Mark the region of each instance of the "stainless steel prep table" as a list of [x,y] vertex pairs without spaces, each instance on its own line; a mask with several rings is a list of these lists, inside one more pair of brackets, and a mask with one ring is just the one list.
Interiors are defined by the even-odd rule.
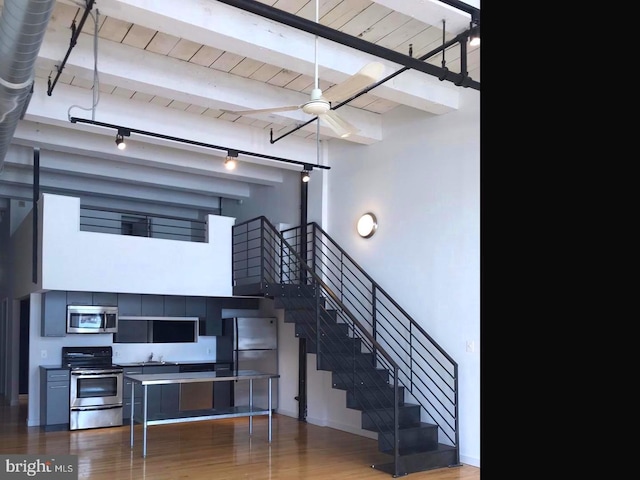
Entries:
[[[249,416],[250,434],[253,434],[253,416],[262,415],[268,415],[268,442],[272,441],[272,379],[279,378],[279,374],[264,373],[251,370],[230,371],[226,371],[142,374],[125,374],[125,378],[131,380],[131,406],[130,435],[131,449],[134,445],[134,436],[135,414],[134,404],[136,383],[142,385],[143,391],[142,417],[141,422],[143,426],[143,457],[146,457],[147,447],[147,427],[153,425],[217,419]],[[166,418],[148,418],[147,389],[148,385],[162,385],[206,382],[237,381],[249,381],[250,387],[249,406],[235,406],[217,410],[213,409],[203,414],[180,414]],[[267,379],[269,384],[268,395],[268,409],[253,406],[253,381]]]

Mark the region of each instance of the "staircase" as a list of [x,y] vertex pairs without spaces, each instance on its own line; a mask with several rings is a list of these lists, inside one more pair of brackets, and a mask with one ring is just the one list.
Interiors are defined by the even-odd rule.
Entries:
[[263,216],[234,227],[233,239],[234,295],[265,295],[274,299],[275,307],[284,309],[284,322],[295,323],[295,336],[306,339],[307,353],[316,353],[317,369],[331,372],[333,388],[346,391],[346,407],[361,411],[361,428],[378,433],[378,449],[389,456],[389,462],[371,466],[395,477],[415,472],[459,465],[457,398],[457,364],[315,223],[280,233]]

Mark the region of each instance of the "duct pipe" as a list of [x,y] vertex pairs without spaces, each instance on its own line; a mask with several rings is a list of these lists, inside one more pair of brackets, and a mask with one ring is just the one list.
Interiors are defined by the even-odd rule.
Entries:
[[0,175],[4,168],[4,160],[19,121],[23,116],[32,91],[34,79],[35,64],[56,0],[4,0],[4,4],[0,18]]

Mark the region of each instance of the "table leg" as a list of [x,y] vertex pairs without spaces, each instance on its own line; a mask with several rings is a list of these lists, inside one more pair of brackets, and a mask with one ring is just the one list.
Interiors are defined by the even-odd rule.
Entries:
[[133,450],[134,444],[134,413],[135,395],[135,391],[134,386],[135,384],[132,380],[131,385],[131,403],[130,414],[131,412],[130,421],[130,446]]
[[270,377],[268,380],[268,439],[269,443],[271,443],[272,437],[272,380]]
[[253,432],[253,379],[250,379],[250,391],[249,406],[250,410],[249,421],[249,432],[251,436]]
[[148,390],[148,386],[144,384],[143,409],[143,457],[146,457],[147,449],[147,410]]

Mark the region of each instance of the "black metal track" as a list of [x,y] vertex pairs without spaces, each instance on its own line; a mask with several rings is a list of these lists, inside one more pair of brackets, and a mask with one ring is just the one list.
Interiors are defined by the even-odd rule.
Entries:
[[49,84],[47,94],[50,97],[54,88],[64,68],[72,50],[75,46],[78,38],[84,26],[84,24],[89,14],[93,7],[94,0],[87,0],[87,5],[78,27],[75,27],[75,19],[72,25],[72,35],[70,45],[62,62],[57,68],[57,73],[53,82]]
[[[221,146],[172,136],[154,132],[146,131],[103,122],[75,117],[70,117],[70,123],[81,123],[108,128],[118,131],[125,131],[127,137],[132,133],[176,142],[186,144],[198,146],[223,151],[227,151],[232,150],[228,147]],[[315,168],[329,169],[332,167],[299,161],[242,150],[233,149],[240,154],[292,164],[300,165],[306,168],[312,167]]]

